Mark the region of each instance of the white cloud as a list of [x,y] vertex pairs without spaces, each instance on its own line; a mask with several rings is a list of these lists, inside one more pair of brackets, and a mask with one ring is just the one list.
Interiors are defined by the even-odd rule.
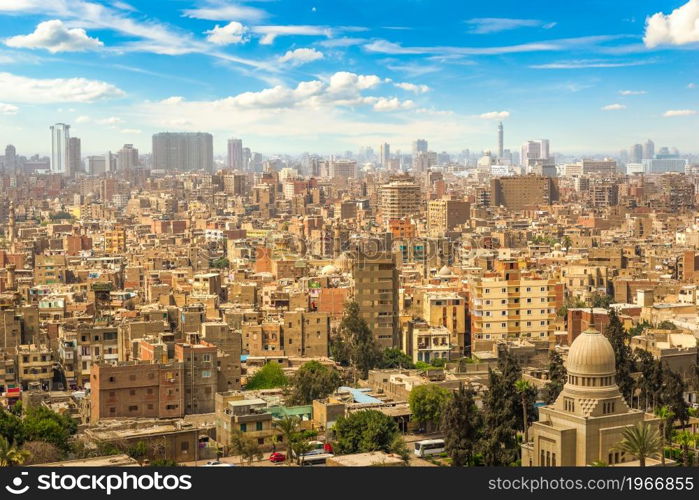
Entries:
[[17,106],[11,104],[1,103],[0,104],[0,115],[15,115],[19,109]]
[[690,82],[687,86],[688,89],[693,89],[697,87],[697,84],[692,82]]
[[82,116],[78,116],[74,121],[77,123],[87,123],[91,121],[91,119],[89,116],[85,115],[80,115]]
[[687,3],[667,14],[659,12],[651,16],[646,19],[645,34],[643,39],[646,46],[652,48],[661,45],[682,45],[697,42],[699,42],[699,0],[689,0]]
[[289,63],[294,66],[297,66],[321,59],[324,57],[323,53],[312,48],[299,48],[297,49],[287,51],[284,55],[279,57],[278,60],[281,63]]
[[348,37],[343,37],[320,41],[318,44],[324,47],[329,48],[337,48],[348,47],[358,45],[367,41],[368,40],[364,38]]
[[639,95],[643,95],[647,94],[647,91],[643,90],[622,90],[618,93],[623,96]]
[[669,117],[688,116],[697,114],[697,110],[686,109],[683,109],[679,110],[670,110],[666,111],[663,115],[665,117]]
[[368,98],[374,101],[373,108],[376,111],[384,112],[387,111],[394,111],[402,109],[409,109],[415,106],[413,100],[408,100],[402,101],[395,97],[391,98],[381,97],[377,99]]
[[487,112],[479,115],[480,118],[485,119],[499,119],[499,120],[508,118],[511,114],[507,111],[494,111],[490,112]]
[[47,50],[52,53],[67,52],[77,52],[98,49],[104,45],[99,39],[89,37],[84,29],[78,28],[68,29],[61,20],[56,20],[43,21],[38,25],[33,33],[26,35],[18,35],[5,39],[5,45],[16,48],[28,48],[33,49],[42,48]]
[[97,123],[104,125],[115,125],[121,123],[123,123],[123,120],[121,118],[112,116],[112,117],[105,118],[103,119],[97,120]]
[[217,45],[226,45],[243,43],[247,41],[246,33],[249,29],[239,22],[233,21],[222,27],[217,25],[212,29],[204,33],[208,35],[207,40]]
[[616,103],[612,104],[610,104],[602,107],[601,109],[605,111],[610,111],[621,110],[626,109],[626,106],[622,104]]
[[120,133],[125,134],[131,134],[135,135],[143,133],[142,132],[142,130],[138,129],[126,128],[120,130]]
[[421,84],[416,84],[405,82],[400,82],[393,84],[397,87],[407,91],[412,92],[416,94],[420,94],[428,92],[431,89],[427,85]]
[[56,103],[79,102],[92,102],[105,99],[121,97],[126,94],[117,87],[104,81],[75,78],[35,79],[4,72],[0,74],[0,93],[6,101],[21,103]]
[[262,36],[259,42],[264,45],[269,45],[273,43],[277,36],[290,35],[321,36],[331,37],[333,32],[330,28],[324,26],[292,25],[281,26],[277,25],[272,25],[268,26],[256,26],[252,28],[252,31]]
[[475,34],[487,34],[500,32],[525,27],[541,27],[545,29],[551,29],[557,24],[554,22],[547,23],[543,21],[534,19],[493,18],[474,18],[466,21],[470,28],[469,32]]
[[635,61],[620,61],[610,60],[588,59],[580,59],[578,60],[569,60],[543,64],[533,65],[529,66],[530,68],[537,69],[575,69],[598,68],[612,68],[636,66],[645,65],[654,62],[649,60]]
[[183,16],[192,18],[215,21],[227,21],[242,20],[254,22],[258,22],[267,17],[267,13],[264,10],[252,7],[239,5],[234,5],[217,1],[208,1],[205,6],[197,8],[183,10]]

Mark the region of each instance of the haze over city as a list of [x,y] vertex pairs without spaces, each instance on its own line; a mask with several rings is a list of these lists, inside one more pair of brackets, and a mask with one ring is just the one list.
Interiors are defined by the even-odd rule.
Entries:
[[696,79],[699,1],[591,1],[582,9],[565,2],[471,4],[440,1],[227,2],[212,0],[195,1],[101,2],[50,0],[1,0],[0,5],[0,135],[24,154],[50,154],[49,124],[60,122],[72,124],[72,134],[82,138],[83,153],[94,155],[130,142],[148,153],[151,134],[163,131],[199,131],[213,133],[215,155],[225,155],[227,137],[241,137],[255,150],[267,154],[338,153],[387,142],[396,150],[409,151],[415,137],[427,137],[437,152],[495,149],[495,126],[502,120],[506,128],[506,146],[514,150],[530,138],[548,137],[555,152],[574,154],[611,154],[647,139],[690,153],[696,152],[699,99]]

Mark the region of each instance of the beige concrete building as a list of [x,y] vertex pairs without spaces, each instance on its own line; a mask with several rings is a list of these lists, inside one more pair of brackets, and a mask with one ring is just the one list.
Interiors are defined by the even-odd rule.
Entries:
[[455,227],[465,223],[470,217],[470,203],[465,201],[441,199],[428,202],[427,215],[429,234],[433,237],[441,237],[447,232],[453,230]]
[[419,214],[421,205],[421,193],[420,186],[411,180],[396,180],[381,186],[379,193],[379,202],[380,210],[383,220],[398,219]]
[[567,382],[554,404],[539,408],[539,420],[529,428],[528,442],[522,445],[522,466],[587,466],[599,460],[612,465],[630,462],[634,459],[615,449],[621,440],[624,429],[644,420],[644,411],[629,408],[621,394],[615,380],[615,356],[610,341],[592,326],[576,338],[570,348],[566,362]]
[[387,252],[380,253],[376,255],[366,255],[360,252],[354,261],[352,271],[354,282],[354,299],[358,304],[361,317],[366,320],[378,343],[381,348],[389,348],[398,345],[398,318],[399,310],[398,287],[398,272],[396,267],[394,255]]

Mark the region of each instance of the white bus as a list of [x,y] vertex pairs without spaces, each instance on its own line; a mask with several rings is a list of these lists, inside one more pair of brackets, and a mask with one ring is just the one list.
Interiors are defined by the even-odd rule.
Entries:
[[445,450],[445,441],[442,439],[432,439],[430,440],[424,440],[415,442],[415,447],[414,452],[416,456],[421,457],[443,453]]

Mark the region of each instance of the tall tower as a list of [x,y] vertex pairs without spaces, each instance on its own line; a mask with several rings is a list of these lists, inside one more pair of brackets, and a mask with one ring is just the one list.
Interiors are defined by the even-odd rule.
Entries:
[[385,168],[390,166],[390,146],[387,142],[380,145],[380,161],[381,165]]
[[499,122],[498,129],[498,159],[502,159],[504,155],[504,131],[502,122]]
[[243,151],[243,145],[241,139],[232,138],[228,140],[227,147],[227,168],[235,170],[244,170]]
[[7,145],[5,149],[4,170],[6,174],[15,175],[17,167],[16,148],[12,145]]
[[69,153],[70,125],[62,123],[58,123],[50,127],[52,141],[51,145],[50,172],[54,174],[71,175],[69,157]]

